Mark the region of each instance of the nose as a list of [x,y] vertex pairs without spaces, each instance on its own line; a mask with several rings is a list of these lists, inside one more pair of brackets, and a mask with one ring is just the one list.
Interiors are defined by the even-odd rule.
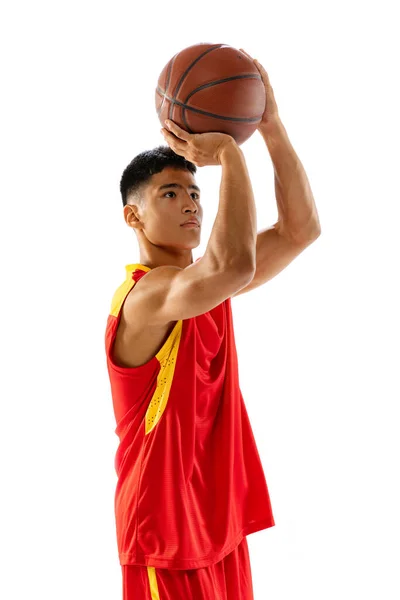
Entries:
[[189,197],[187,201],[187,205],[185,205],[184,211],[187,212],[187,210],[191,210],[192,212],[197,213],[199,210],[199,208],[196,202],[190,197]]

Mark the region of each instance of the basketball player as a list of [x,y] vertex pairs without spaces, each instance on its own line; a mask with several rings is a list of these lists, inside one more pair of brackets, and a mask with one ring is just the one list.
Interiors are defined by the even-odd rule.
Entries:
[[[265,70],[255,61],[264,81],[267,95],[266,111],[258,129],[265,140],[274,165],[279,221],[271,228],[256,232],[256,209],[244,154],[231,136],[220,133],[190,134],[170,121],[162,131],[168,145],[140,154],[124,169],[120,185],[126,224],[135,231],[140,246],[140,262],[126,265],[126,279],[114,294],[106,330],[107,364],[120,443],[114,460],[118,479],[115,496],[115,511],[119,558],[122,570],[123,600],[253,600],[252,578],[246,535],[275,525],[267,484],[240,388],[230,299],[256,288],[275,276],[320,235],[319,220],[307,176],[285,133]],[[218,213],[203,257],[193,262],[192,250],[199,245],[203,215],[201,192],[194,177],[198,166],[222,165]]]

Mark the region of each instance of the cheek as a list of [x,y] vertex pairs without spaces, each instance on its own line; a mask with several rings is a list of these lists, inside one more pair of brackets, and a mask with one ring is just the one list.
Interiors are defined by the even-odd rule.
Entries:
[[179,217],[176,213],[172,208],[173,207],[163,206],[158,210],[151,215],[151,226],[160,231],[164,230],[168,230],[175,227],[179,221]]

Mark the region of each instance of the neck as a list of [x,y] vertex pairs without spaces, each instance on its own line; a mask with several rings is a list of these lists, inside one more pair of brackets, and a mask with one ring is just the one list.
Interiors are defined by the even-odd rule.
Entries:
[[140,264],[147,266],[153,269],[159,266],[170,265],[184,269],[194,262],[191,249],[167,249],[151,245],[150,249],[140,246]]

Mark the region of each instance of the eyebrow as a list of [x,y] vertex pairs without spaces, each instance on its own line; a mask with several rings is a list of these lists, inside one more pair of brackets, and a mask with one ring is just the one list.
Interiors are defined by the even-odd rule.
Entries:
[[[169,184],[164,184],[159,187],[158,190],[158,191],[162,191],[160,190],[168,188],[172,187],[175,188],[179,188],[183,189],[183,186],[177,183],[167,183]],[[194,189],[200,192],[200,188],[196,185],[192,185],[188,185],[189,189]]]

